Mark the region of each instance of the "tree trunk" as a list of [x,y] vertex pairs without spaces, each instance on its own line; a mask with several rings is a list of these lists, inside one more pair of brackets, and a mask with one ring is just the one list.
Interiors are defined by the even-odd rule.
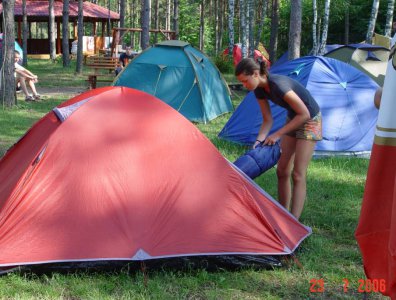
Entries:
[[222,52],[223,46],[223,40],[225,21],[226,9],[225,0],[218,0],[220,1],[220,5],[219,27],[219,39],[218,43],[219,43],[217,48],[219,49],[219,52]]
[[143,0],[142,3],[142,13],[141,24],[142,28],[141,45],[142,50],[143,50],[149,47],[150,43],[149,28],[150,30],[150,16],[151,4],[151,0]]
[[63,67],[69,67],[70,65],[70,60],[69,39],[69,0],[63,0],[62,22],[62,53]]
[[254,44],[254,20],[254,13],[255,9],[254,4],[255,4],[254,0],[248,0],[248,4],[249,20],[248,32],[249,46],[249,57],[255,58],[254,57],[254,49],[255,51]]
[[179,0],[174,0],[173,2],[174,6],[173,25],[173,29],[175,32],[175,39],[178,40],[179,38]]
[[[135,0],[131,0],[130,3],[130,27],[133,28],[135,27],[137,17],[136,16],[136,10]],[[133,32],[131,32],[131,43],[130,45],[134,50],[135,46],[135,33]]]
[[288,60],[292,60],[300,57],[301,37],[301,31],[302,9],[302,5],[301,0],[292,0],[291,2],[290,21],[289,32],[288,55]]
[[2,63],[0,75],[0,95],[1,101],[4,106],[10,107],[16,104],[15,82],[14,69],[15,71],[14,62],[15,37],[14,20],[14,10],[15,0],[10,0],[8,1],[3,1],[3,21],[4,31],[3,35],[2,48]]
[[220,0],[214,0],[214,27],[215,35],[214,48],[215,54],[217,54],[219,50],[218,46],[219,44],[219,16],[221,12],[220,12],[219,8],[219,4]]
[[323,23],[322,37],[321,38],[320,47],[318,53],[319,55],[323,55],[325,51],[325,47],[327,42],[327,38],[329,23],[330,5],[331,0],[325,0],[324,18]]
[[263,31],[263,29],[265,25],[265,21],[267,10],[268,1],[267,0],[263,0],[262,6],[261,17],[261,18],[257,32],[257,36],[255,44],[255,49],[257,49],[261,40],[261,36]]
[[246,20],[246,1],[248,0],[240,0],[240,17],[241,37],[241,46],[242,58],[246,58],[247,56],[247,40],[246,31],[245,29],[247,25]]
[[349,44],[349,29],[350,25],[349,18],[349,11],[350,3],[348,0],[346,3],[345,15],[344,38],[344,44],[347,45]]
[[395,0],[388,0],[387,9],[386,20],[385,33],[384,31],[385,36],[390,37],[391,37],[392,26],[393,20],[394,8]]
[[373,3],[370,17],[368,29],[366,37],[366,43],[371,44],[372,44],[372,39],[374,34],[374,30],[378,13],[379,5],[379,0],[373,0]]
[[77,52],[76,71],[79,75],[82,71],[83,57],[83,35],[84,31],[83,16],[83,0],[78,0],[78,24],[77,28],[78,34],[77,32],[78,37]]
[[111,0],[108,0],[108,12],[107,27],[107,36],[110,37],[111,35],[110,31],[111,25],[110,17],[111,5]]
[[317,4],[316,0],[312,0],[313,17],[312,26],[312,34],[313,44],[311,52],[312,55],[317,55],[318,51],[318,47],[317,32],[317,14],[318,16],[317,8]]
[[23,0],[22,2],[22,6],[23,24],[23,46],[22,44],[23,50],[23,64],[26,68],[27,66],[27,47],[28,31],[29,29],[27,19],[26,0]]
[[204,0],[201,0],[200,5],[200,20],[199,37],[199,50],[204,51],[204,15]]
[[273,62],[276,60],[277,54],[278,40],[279,20],[279,0],[272,0],[271,28],[270,37],[270,52],[269,50],[270,61]]
[[229,56],[232,60],[233,54],[233,49],[235,41],[234,36],[234,2],[235,4],[234,0],[228,0],[229,11],[228,18],[228,27],[229,43],[228,48],[229,54]]
[[[155,0],[154,19],[154,23],[155,29],[160,29],[159,20],[159,0]],[[154,43],[157,43],[158,41],[158,33],[155,33],[154,36]]]
[[54,62],[56,58],[56,53],[55,34],[55,21],[54,4],[54,0],[49,0],[49,17],[48,28],[49,26],[48,33],[49,41],[50,55],[50,59]]
[[121,28],[123,28],[125,27],[125,23],[126,7],[126,0],[119,0],[120,2],[120,9],[119,13],[120,15],[120,19],[119,23]]
[[165,27],[166,30],[170,30],[171,26],[170,25],[171,22],[170,19],[171,13],[170,15],[171,7],[171,2],[170,0],[166,0],[166,9],[165,24],[166,24]]

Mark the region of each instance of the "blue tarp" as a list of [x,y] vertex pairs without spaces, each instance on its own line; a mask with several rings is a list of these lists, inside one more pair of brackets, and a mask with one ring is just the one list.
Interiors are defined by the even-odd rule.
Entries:
[[[372,147],[378,113],[373,103],[374,94],[378,86],[370,77],[357,69],[345,63],[335,59],[318,56],[307,56],[278,65],[271,68],[271,73],[286,75],[300,82],[309,90],[320,106],[323,118],[323,140],[318,142],[315,151],[330,151],[355,152],[370,151]],[[262,122],[262,118],[258,104],[254,100],[254,95],[250,93],[241,103],[219,134],[220,138],[243,144],[253,144],[255,140]],[[285,120],[284,113],[274,117],[274,124],[275,130],[284,124]]]

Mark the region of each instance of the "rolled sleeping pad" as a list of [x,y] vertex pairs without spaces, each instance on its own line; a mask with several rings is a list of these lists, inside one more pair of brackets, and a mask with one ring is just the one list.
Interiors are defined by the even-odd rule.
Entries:
[[280,157],[281,153],[279,141],[272,145],[264,145],[260,144],[255,148],[247,151],[234,162],[235,167],[236,166],[252,179],[257,177],[271,168],[276,165]]

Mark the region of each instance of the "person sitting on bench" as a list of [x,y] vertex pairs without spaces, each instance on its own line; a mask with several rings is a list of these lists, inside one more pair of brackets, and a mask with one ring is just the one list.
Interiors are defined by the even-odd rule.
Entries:
[[[15,51],[15,75],[17,84],[20,83],[20,87],[25,95],[25,101],[33,101],[40,100],[41,96],[37,93],[35,86],[35,83],[39,82],[38,81],[38,77],[28,70],[22,66],[17,63],[20,59],[20,54],[16,49]],[[27,82],[30,87],[33,94],[32,96],[28,91],[26,83]]]
[[133,59],[135,55],[132,51],[131,47],[126,47],[126,49],[124,53],[121,53],[120,57],[119,58],[119,63],[115,71],[116,76],[120,73],[125,66],[130,62],[128,61]]

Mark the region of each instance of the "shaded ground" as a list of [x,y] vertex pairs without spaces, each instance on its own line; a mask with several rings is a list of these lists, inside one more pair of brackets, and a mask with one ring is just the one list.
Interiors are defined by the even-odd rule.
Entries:
[[62,95],[67,95],[74,96],[83,92],[87,90],[87,88],[79,87],[66,87],[62,86],[64,87],[37,87],[37,89],[38,93],[45,97],[57,96]]

